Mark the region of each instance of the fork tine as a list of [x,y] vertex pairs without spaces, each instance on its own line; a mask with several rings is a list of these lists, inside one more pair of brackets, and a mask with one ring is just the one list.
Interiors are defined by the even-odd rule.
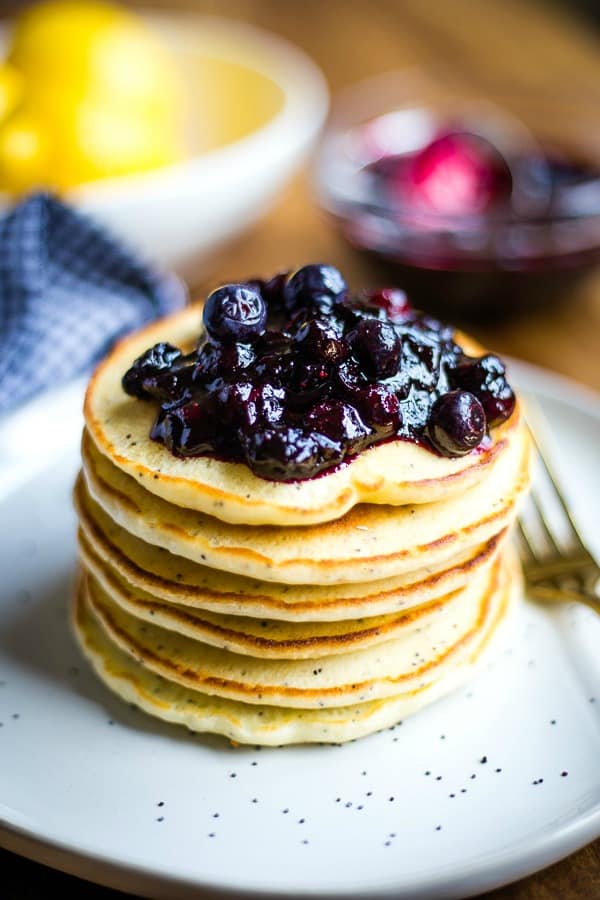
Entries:
[[517,521],[517,533],[522,553],[522,557],[525,562],[529,561],[534,563],[538,561],[538,557],[535,551],[535,545],[532,541],[530,536],[520,516]]
[[538,493],[533,487],[529,495],[530,506],[535,510],[538,522],[551,550],[555,553],[561,553],[562,551],[560,546],[552,531]]
[[[547,453],[543,445],[543,435],[546,431],[545,418],[537,401],[528,395],[526,399],[526,417],[530,425],[530,434],[534,443],[540,463],[552,488],[553,493],[565,516],[565,520],[570,527],[570,535],[573,542],[579,549],[585,549],[584,545],[563,494],[549,462]],[[556,543],[541,512],[542,507],[538,495],[536,504],[545,532],[556,548]],[[537,493],[532,489],[530,496],[535,499]]]
[[584,546],[569,508],[556,479],[548,463],[547,458],[543,453],[538,440],[534,439],[539,456],[540,461],[545,472],[552,487],[556,498],[565,515],[565,517],[570,526],[570,532],[572,540],[579,548],[583,548]]

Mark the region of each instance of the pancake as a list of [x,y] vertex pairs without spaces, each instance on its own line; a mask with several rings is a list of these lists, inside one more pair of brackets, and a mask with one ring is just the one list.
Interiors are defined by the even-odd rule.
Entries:
[[345,653],[397,638],[417,629],[423,629],[441,614],[446,617],[454,615],[453,608],[461,604],[463,591],[459,590],[423,605],[401,613],[336,622],[298,623],[223,614],[191,609],[185,606],[162,602],[151,595],[133,587],[97,557],[84,537],[80,536],[80,557],[85,571],[94,578],[114,603],[137,618],[215,647],[260,658],[279,659],[308,659]]
[[[160,444],[150,440],[149,433],[157,411],[155,405],[126,395],[121,386],[121,378],[136,357],[157,341],[169,341],[187,350],[196,343],[201,329],[201,309],[197,305],[155,324],[120,343],[92,377],[86,396],[84,412],[89,432],[98,450],[126,473],[143,481],[149,491],[168,502],[214,516],[229,523],[286,526],[315,524],[339,518],[360,503],[398,505],[435,502],[451,496],[458,496],[492,474],[522,429],[520,406],[504,424],[492,429],[490,445],[458,458],[441,457],[411,442],[398,440],[375,446],[357,456],[354,460],[316,478],[292,483],[275,482],[256,477],[246,465],[207,458],[178,458]],[[479,354],[482,349],[464,335],[456,335],[466,353]]]
[[499,631],[518,595],[518,579],[511,578],[506,587],[497,614],[475,644],[470,655],[443,677],[420,689],[357,705],[317,710],[291,709],[276,706],[252,705],[207,694],[178,685],[146,669],[114,644],[99,625],[86,602],[81,584],[73,603],[72,624],[79,645],[100,679],[118,696],[160,720],[181,725],[194,732],[219,734],[237,743],[278,746],[286,744],[317,742],[343,743],[390,726],[444,696],[475,676],[483,651],[489,649],[490,653],[501,638]]
[[440,571],[428,566],[411,573],[366,583],[319,586],[289,585],[252,579],[219,571],[200,565],[136,538],[112,520],[90,497],[80,474],[73,495],[84,543],[105,566],[117,573],[126,583],[158,599],[188,607],[233,615],[298,622],[324,622],[395,613],[425,604],[463,587],[481,566],[487,565],[497,552],[505,532],[501,532],[484,544],[473,547],[446,562]]
[[99,452],[86,430],[82,445],[82,455],[87,487],[94,500],[120,525],[136,537],[200,564],[252,578],[289,584],[324,584],[372,581],[413,571],[426,565],[440,567],[457,554],[486,542],[509,524],[514,518],[518,501],[529,483],[530,440],[526,431],[519,432],[519,439],[511,443],[488,478],[462,495],[431,504],[401,506],[363,505],[355,507],[341,519],[308,528],[231,525],[209,516],[170,504],[148,491]]
[[326,708],[388,697],[403,691],[420,689],[468,656],[502,603],[511,563],[498,558],[489,569],[481,571],[462,592],[460,603],[446,606],[427,624],[400,637],[372,647],[343,654],[312,659],[275,660],[255,658],[216,648],[138,619],[115,604],[94,576],[88,574],[85,580],[88,601],[96,617],[112,641],[152,671],[183,686],[246,703],[306,708]]

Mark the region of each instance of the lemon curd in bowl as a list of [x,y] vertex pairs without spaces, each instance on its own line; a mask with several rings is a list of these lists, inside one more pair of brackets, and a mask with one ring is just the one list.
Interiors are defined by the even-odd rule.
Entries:
[[[298,167],[315,140],[327,114],[328,94],[321,72],[307,56],[283,39],[245,24],[192,14],[150,14],[143,18],[176,62],[182,87],[184,156],[173,163],[150,170],[85,182],[61,192],[64,199],[112,229],[115,234],[156,263],[173,269],[182,277],[192,279],[214,251],[247,228],[269,209],[283,186]],[[12,205],[13,197],[0,193],[0,208]],[[6,45],[9,31],[7,26],[0,37]]]

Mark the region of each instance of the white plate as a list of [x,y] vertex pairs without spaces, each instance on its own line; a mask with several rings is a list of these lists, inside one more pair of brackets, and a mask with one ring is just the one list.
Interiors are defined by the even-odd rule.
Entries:
[[[82,876],[153,897],[176,898],[198,895],[199,888],[295,895],[388,895],[417,898],[468,896],[516,879],[558,859],[600,835],[600,621],[586,608],[542,609],[529,603],[510,647],[467,689],[394,728],[348,745],[278,749],[233,748],[220,739],[193,736],[125,706],[98,683],[78,653],[65,622],[75,562],[74,525],[68,494],[77,467],[78,391],[73,389],[44,402],[46,423],[36,431],[41,411],[25,411],[13,431],[38,470],[26,478],[22,461],[12,491],[5,475],[0,556],[0,760],[1,845]],[[593,549],[600,552],[599,400],[573,385],[529,367],[518,368],[520,385],[536,392],[552,424],[557,459],[577,516]],[[39,471],[47,430],[55,458],[49,468]],[[10,447],[11,422],[0,432],[0,447]]]

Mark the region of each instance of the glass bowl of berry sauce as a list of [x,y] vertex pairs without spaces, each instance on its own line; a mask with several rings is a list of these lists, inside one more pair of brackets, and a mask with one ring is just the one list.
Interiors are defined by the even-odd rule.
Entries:
[[600,263],[600,118],[597,101],[525,90],[482,95],[442,73],[434,77],[417,70],[377,77],[352,88],[338,102],[315,163],[315,186],[320,203],[352,246],[378,258],[386,275],[406,289],[415,305],[438,313],[483,317],[548,303],[572,295],[573,287]]

